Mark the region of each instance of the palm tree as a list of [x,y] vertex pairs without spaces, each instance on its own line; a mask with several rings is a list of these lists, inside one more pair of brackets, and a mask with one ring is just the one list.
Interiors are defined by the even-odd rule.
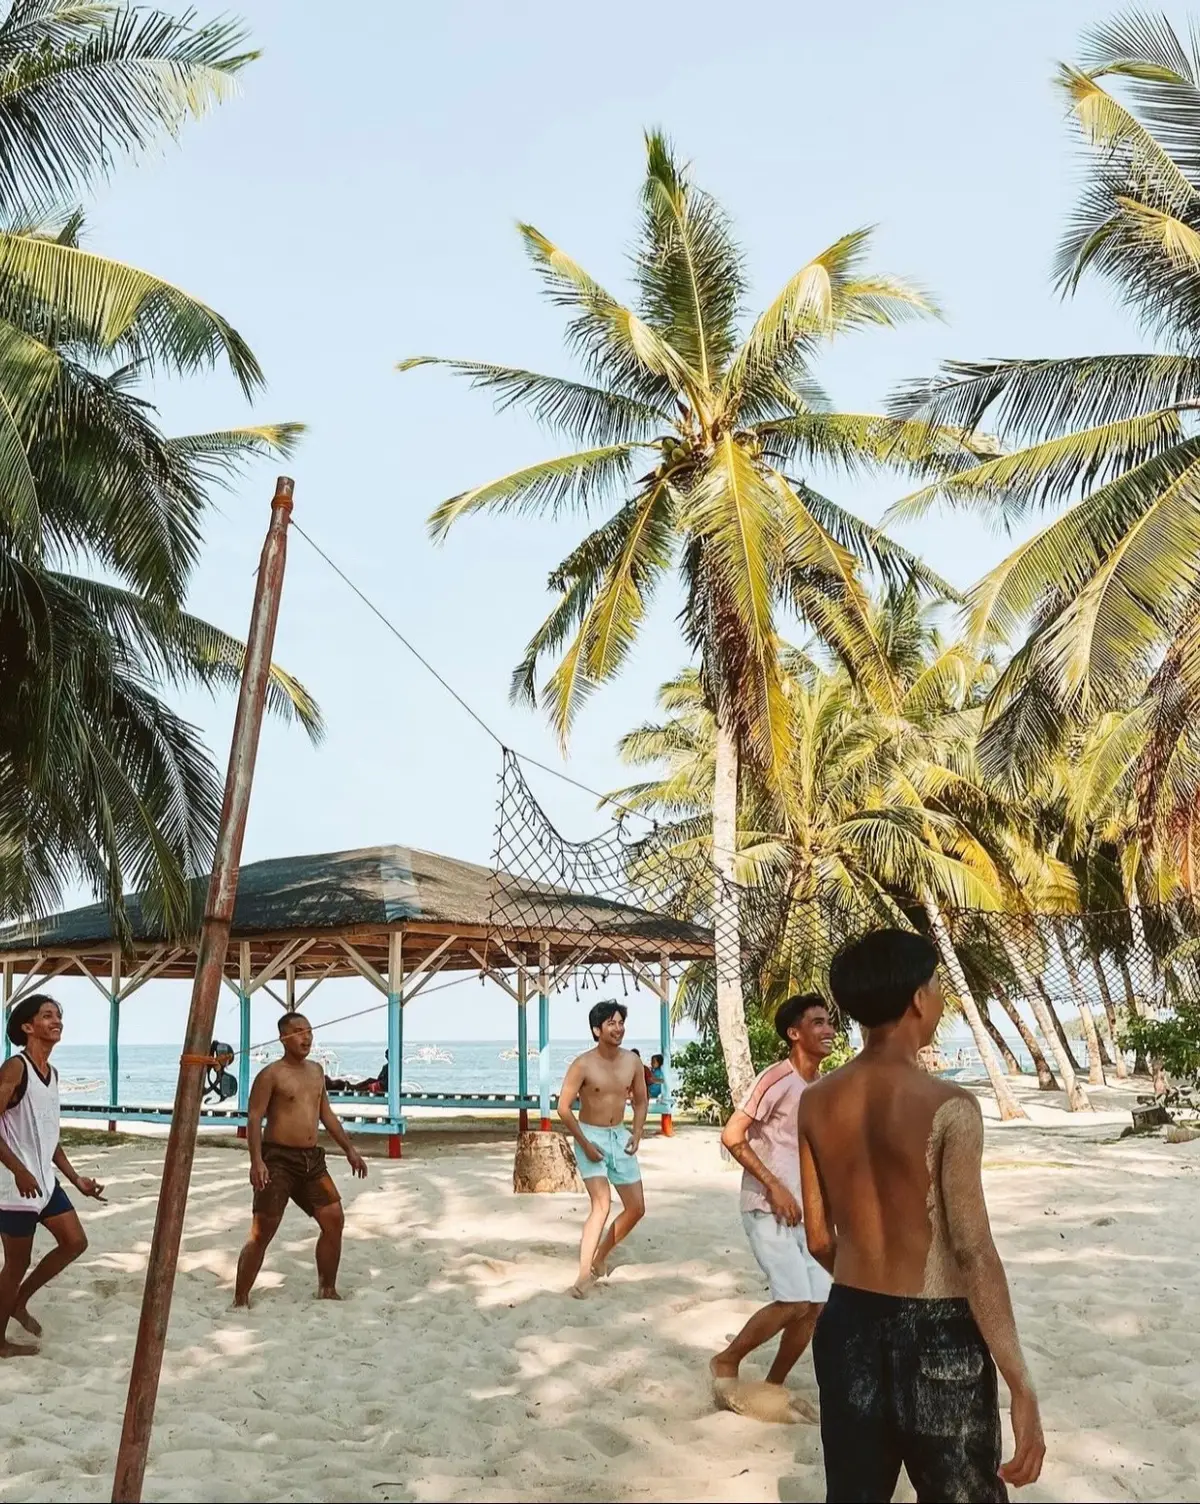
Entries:
[[938,503],[979,508],[1009,524],[1048,508],[1062,513],[1014,551],[969,594],[967,620],[974,635],[996,632],[1011,640],[1026,623],[1032,629],[997,681],[979,751],[985,770],[1006,779],[1036,776],[1047,756],[1098,715],[1144,704],[1148,733],[1138,759],[1139,802],[1143,815],[1157,807],[1170,761],[1182,744],[1194,766],[1200,691],[1200,518],[1194,500],[1200,477],[1200,436],[1193,414],[1200,406],[1200,49],[1185,45],[1164,18],[1134,11],[1098,28],[1086,37],[1080,66],[1062,65],[1058,80],[1087,153],[1088,178],[1058,255],[1058,287],[1070,294],[1087,273],[1105,277],[1145,331],[1161,342],[1160,352],[949,363],[939,378],[908,387],[892,406],[896,415],[974,431],[982,423],[1011,451],[940,477],[893,508],[892,516],[913,516]]
[[[208,493],[251,454],[289,451],[300,430],[294,424],[167,439],[134,387],[140,373],[187,373],[226,360],[247,394],[262,386],[261,371],[243,339],[220,315],[168,283],[81,248],[79,211],[54,213],[121,152],[135,150],[226,96],[247,60],[241,26],[76,0],[14,0],[0,24],[0,665],[5,691],[0,709],[0,915],[44,912],[76,872],[107,898],[118,920],[124,879],[148,888],[173,927],[191,918],[187,878],[204,866],[215,829],[218,798],[212,768],[195,732],[159,699],[158,684],[196,682],[214,687],[237,680],[243,651],[239,643],[183,610],[187,582],[198,553]],[[317,709],[300,685],[276,669],[273,702],[319,732]]]
[[[680,620],[715,727],[712,838],[718,881],[713,897],[721,1038],[735,1097],[752,1077],[741,997],[735,861],[740,768],[752,765],[776,799],[786,790],[790,727],[779,664],[778,612],[785,605],[879,697],[887,697],[890,670],[871,632],[869,604],[857,571],[864,561],[887,577],[911,570],[927,585],[939,585],[917,562],[814,489],[803,471],[904,463],[922,472],[966,453],[962,437],[874,415],[835,413],[813,376],[813,360],[826,339],[865,327],[886,327],[932,311],[928,299],[906,283],[865,270],[868,231],[847,234],[800,269],[743,336],[738,332],[745,291],[741,252],[719,205],[693,185],[661,134],[648,135],[640,240],[633,259],[634,305],[626,306],[532,225],[520,226],[525,247],[550,299],[568,313],[567,344],[584,368],[585,380],[570,380],[473,360],[438,361],[494,395],[501,408],[518,405],[583,448],[473,487],[443,502],[430,519],[434,536],[441,539],[458,519],[481,509],[555,516],[570,508],[604,517],[550,576],[558,599],[513,676],[514,697],[536,703],[541,661],[559,655],[542,696],[562,742],[590,691],[616,675],[633,645],[658,584],[672,567],[680,573],[685,603]],[[432,362],[418,356],[401,363],[402,370]]]
[[[847,674],[823,672],[801,657],[786,655],[781,666],[792,717],[789,805],[797,816],[787,833],[765,826],[775,802],[755,797],[753,778],[743,782],[735,877],[746,892],[752,920],[749,940],[759,962],[755,993],[767,1010],[791,992],[825,984],[828,961],[839,940],[880,922],[912,927],[914,911],[923,911],[949,977],[953,997],[967,1020],[1005,1120],[1024,1116],[997,1060],[987,1028],[951,938],[942,908],[994,907],[1001,880],[988,855],[956,818],[914,794],[910,770],[898,762],[895,720],[878,715],[857,693]],[[623,739],[619,748],[626,762],[663,769],[661,777],[617,791],[612,797],[659,820],[659,841],[679,866],[710,873],[712,789],[716,763],[716,727],[697,674],[692,670],[664,687],[659,702],[670,713],[666,722],[643,726]],[[931,680],[921,675],[908,687],[910,715],[931,691]],[[878,636],[895,650],[895,635],[882,630]],[[942,660],[932,677],[946,671]]]

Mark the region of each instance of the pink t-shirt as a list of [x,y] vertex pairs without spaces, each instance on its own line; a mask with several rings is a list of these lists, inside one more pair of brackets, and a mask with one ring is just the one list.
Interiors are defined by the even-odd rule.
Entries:
[[[773,1175],[799,1199],[801,1194],[798,1143],[798,1107],[807,1083],[786,1058],[769,1067],[758,1076],[740,1107],[753,1120],[747,1131],[746,1140]],[[762,1183],[747,1170],[743,1170],[740,1199],[741,1211],[771,1212],[770,1200]]]

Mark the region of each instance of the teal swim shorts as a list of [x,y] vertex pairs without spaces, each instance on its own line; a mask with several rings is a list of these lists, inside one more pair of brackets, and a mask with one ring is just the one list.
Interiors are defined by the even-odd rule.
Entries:
[[635,1155],[627,1153],[625,1147],[629,1140],[631,1130],[623,1123],[609,1128],[580,1122],[579,1126],[585,1137],[602,1151],[604,1158],[599,1161],[590,1160],[577,1140],[573,1140],[574,1153],[581,1177],[586,1180],[605,1176],[615,1186],[635,1184],[641,1181],[640,1165]]

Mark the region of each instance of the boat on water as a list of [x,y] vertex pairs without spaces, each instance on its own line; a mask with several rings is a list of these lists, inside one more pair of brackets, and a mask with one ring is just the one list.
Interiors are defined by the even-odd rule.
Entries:
[[[499,1057],[501,1060],[510,1061],[519,1059],[520,1053],[517,1048],[510,1048],[500,1052]],[[539,1054],[538,1046],[528,1046],[526,1053],[528,1058],[537,1058]]]
[[405,1056],[405,1062],[410,1063],[414,1061],[426,1064],[451,1064],[455,1061],[453,1054],[435,1045],[423,1045],[410,1054]]
[[79,1095],[103,1089],[106,1083],[99,1079],[70,1078],[66,1079],[59,1077],[59,1093],[65,1095]]

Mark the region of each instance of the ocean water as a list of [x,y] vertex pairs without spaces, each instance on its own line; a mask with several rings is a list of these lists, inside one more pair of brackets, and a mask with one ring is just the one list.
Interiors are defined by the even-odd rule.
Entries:
[[[514,1050],[513,1040],[455,1042],[437,1046],[414,1042],[405,1046],[402,1079],[405,1088],[413,1091],[477,1093],[516,1092],[518,1085],[518,1060],[501,1058],[502,1052]],[[178,1070],[178,1046],[121,1044],[119,1064],[118,1105],[145,1106],[168,1104],[173,1100]],[[61,1044],[52,1058],[59,1072],[63,1101],[108,1103],[108,1059],[106,1046]],[[327,1076],[361,1080],[376,1075],[384,1060],[384,1045],[377,1042],[319,1041],[320,1048],[330,1053],[324,1061]],[[553,1041],[550,1048],[551,1078],[555,1091],[572,1059],[588,1047],[587,1041]],[[660,1047],[657,1040],[628,1039],[627,1045],[638,1048],[647,1064]],[[537,1092],[538,1060],[532,1056],[528,1063],[529,1090]],[[450,1059],[430,1059],[427,1052],[437,1049]],[[235,1061],[231,1070],[236,1076],[242,1062]],[[255,1062],[251,1068],[256,1073],[263,1062]],[[272,1049],[269,1056],[277,1058],[279,1049]]]
[[[511,1038],[486,1041],[450,1042],[440,1045],[412,1042],[405,1045],[402,1079],[406,1090],[429,1092],[494,1093],[518,1090],[518,1061],[501,1057],[515,1048]],[[178,1067],[178,1046],[123,1044],[120,1049],[118,1104],[134,1106],[166,1105],[173,1101]],[[54,1055],[65,1102],[108,1102],[108,1063],[106,1046],[65,1044],[58,1047]],[[360,1080],[375,1076],[384,1060],[384,1045],[378,1042],[318,1040],[318,1048],[329,1052],[324,1064],[328,1076]],[[957,1080],[980,1080],[986,1077],[968,1029],[956,1023],[941,1038],[939,1046]],[[550,1051],[551,1079],[555,1091],[572,1059],[589,1046],[583,1039],[571,1041],[552,1040]],[[646,1062],[659,1048],[658,1040],[631,1038],[627,1044],[638,1049]],[[1032,1070],[1032,1064],[1019,1039],[1005,1035],[1023,1067]],[[537,1091],[538,1063],[535,1055],[528,1062],[529,1090]],[[255,1073],[265,1062],[260,1059],[251,1064]],[[232,1070],[236,1076],[241,1064],[235,1060]],[[451,1058],[432,1058],[433,1051]]]

